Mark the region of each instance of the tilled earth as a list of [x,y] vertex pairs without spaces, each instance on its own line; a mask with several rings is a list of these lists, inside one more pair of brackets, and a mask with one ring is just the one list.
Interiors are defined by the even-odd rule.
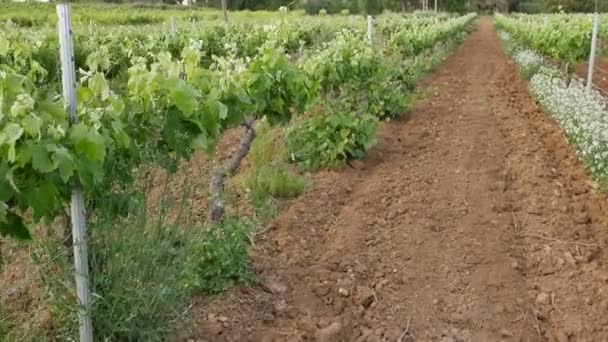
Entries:
[[404,119],[385,124],[376,147],[363,159],[338,172],[322,172],[313,176],[314,185],[259,234],[252,249],[253,264],[263,280],[259,287],[238,287],[223,296],[196,301],[190,311],[195,330],[183,338],[198,341],[326,341],[450,341],[608,341],[608,258],[604,250],[608,243],[608,211],[606,197],[590,179],[554,121],[541,111],[529,93],[514,64],[502,50],[490,19],[480,19],[476,29],[455,52],[423,85],[432,89],[434,94],[418,104]]

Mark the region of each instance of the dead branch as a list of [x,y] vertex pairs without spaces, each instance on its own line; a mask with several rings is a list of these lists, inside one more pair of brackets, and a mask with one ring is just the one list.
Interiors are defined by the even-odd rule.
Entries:
[[210,186],[211,202],[210,209],[211,221],[215,224],[219,223],[225,215],[225,208],[223,196],[224,192],[225,178],[235,173],[239,167],[242,161],[248,153],[251,147],[251,145],[256,136],[255,128],[253,127],[254,119],[249,117],[243,124],[246,129],[245,137],[243,137],[239,148],[229,161],[226,166],[216,168],[212,174]]
[[412,341],[415,341],[416,339],[414,335],[409,331],[410,327],[411,320],[409,318],[405,329],[398,339],[397,342],[405,342],[404,338],[406,337],[406,336],[411,338]]
[[564,244],[572,244],[581,246],[592,247],[600,247],[596,244],[582,243],[581,242],[571,241],[566,241],[560,240],[556,238],[548,237],[538,234],[529,233],[527,234],[523,234],[523,236],[535,237],[538,238],[550,241],[552,241]]

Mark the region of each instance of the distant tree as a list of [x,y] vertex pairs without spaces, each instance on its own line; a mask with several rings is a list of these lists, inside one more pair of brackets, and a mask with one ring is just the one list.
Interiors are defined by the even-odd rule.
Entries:
[[451,12],[460,13],[464,13],[468,11],[467,6],[467,0],[445,0],[445,7],[446,11]]
[[366,14],[375,15],[380,14],[382,13],[384,9],[384,5],[382,0],[363,0],[364,8]]
[[545,9],[550,12],[557,12],[561,11],[568,12],[590,12],[594,11],[595,6],[595,2],[592,0],[587,0],[583,1],[577,0],[544,0]]

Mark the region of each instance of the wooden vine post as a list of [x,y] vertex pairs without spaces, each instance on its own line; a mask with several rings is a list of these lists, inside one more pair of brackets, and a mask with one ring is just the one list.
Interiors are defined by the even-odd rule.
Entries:
[[[80,342],[93,342],[93,331],[90,313],[91,296],[89,278],[86,215],[85,216],[84,194],[78,181],[74,186],[72,193],[70,211],[72,230],[74,257],[76,290],[78,302],[78,313]],[[74,54],[71,21],[71,7],[67,4],[58,4],[57,8],[58,20],[58,28],[62,77],[62,91],[72,124],[77,124],[79,120],[77,111],[76,90],[76,74],[74,62]]]

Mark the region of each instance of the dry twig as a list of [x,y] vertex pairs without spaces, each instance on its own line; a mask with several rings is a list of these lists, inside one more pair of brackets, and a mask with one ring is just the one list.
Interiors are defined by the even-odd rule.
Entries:
[[534,237],[550,241],[558,242],[564,244],[572,244],[581,246],[592,247],[600,247],[596,244],[591,244],[572,241],[564,241],[556,238],[548,237],[539,234],[529,233],[527,234],[523,234],[523,236],[527,236]]
[[414,335],[409,331],[410,327],[411,320],[409,318],[405,329],[398,339],[397,342],[404,342],[404,338],[407,336],[411,337],[411,338],[414,342],[416,339]]

